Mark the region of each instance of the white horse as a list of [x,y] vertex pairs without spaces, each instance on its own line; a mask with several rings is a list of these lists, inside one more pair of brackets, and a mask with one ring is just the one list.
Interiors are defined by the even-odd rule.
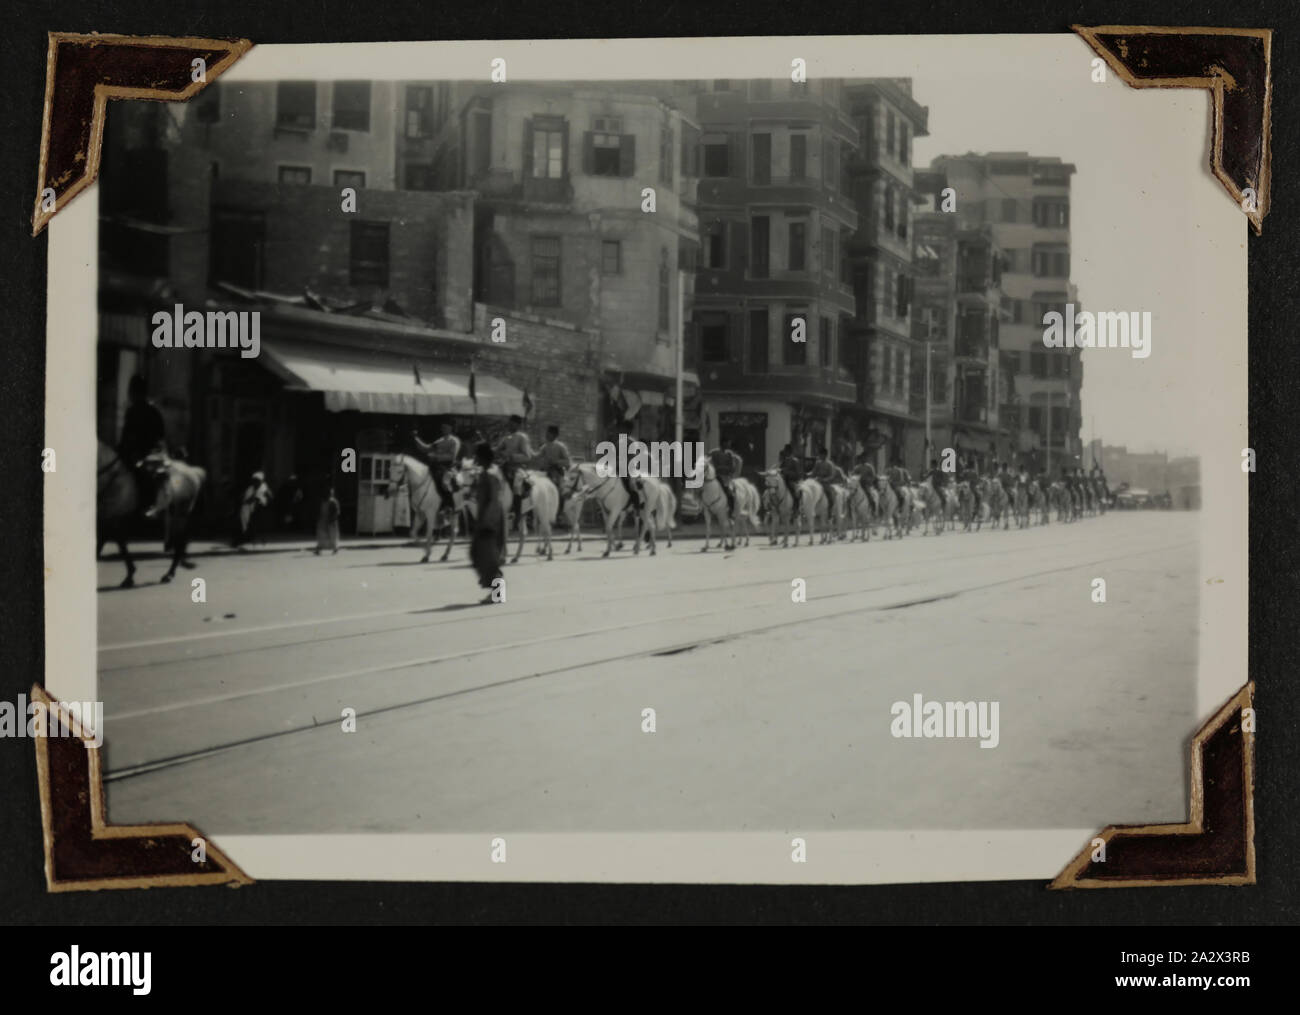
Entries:
[[651,555],[656,553],[656,537],[661,530],[666,532],[668,548],[672,548],[672,531],[675,526],[675,519],[677,508],[677,499],[669,483],[654,477],[643,477],[640,482],[645,504],[642,514],[642,524],[639,528],[637,544],[634,552],[639,552],[640,544],[640,537],[643,531],[648,543]]
[[564,553],[570,553],[576,537],[578,551],[582,550],[581,518],[587,495],[587,489],[581,485],[579,474],[576,469],[571,469],[566,475],[564,481],[564,499],[562,513],[569,527],[569,540]]
[[514,491],[521,499],[518,523],[519,537],[516,552],[511,562],[518,562],[527,532],[526,516],[531,511],[537,526],[538,536],[537,554],[545,554],[548,560],[553,560],[552,541],[552,527],[557,517],[559,501],[559,493],[551,479],[544,472],[522,469],[516,470],[514,478]]
[[816,518],[826,516],[827,506],[824,491],[817,481],[809,479],[799,481],[799,511],[795,513],[793,499],[784,479],[775,468],[765,472],[765,495],[769,508],[770,530],[770,544],[775,545],[778,520],[785,528],[782,546],[788,546],[789,529],[793,520],[795,535],[794,546],[798,546],[802,525],[806,522],[809,528],[809,545],[816,540]]
[[761,504],[760,496],[756,487],[748,480],[738,476],[733,482],[733,492],[735,500],[735,514],[733,520],[738,530],[737,542],[743,537],[745,547],[749,545],[751,533],[760,530],[761,526],[758,515]]
[[593,463],[584,462],[574,466],[572,471],[576,471],[585,496],[598,504],[604,517],[607,545],[602,557],[608,557],[615,547],[614,529],[617,524],[620,531],[619,546],[622,542],[621,535],[623,519],[632,502],[619,476],[606,474]]
[[711,520],[717,521],[721,531],[719,542],[720,548],[735,550],[735,521],[728,507],[728,499],[721,482],[717,477],[713,463],[705,458],[699,497],[706,528],[706,540],[700,552],[707,552],[710,546],[711,532]]
[[457,525],[457,514],[463,503],[463,495],[458,491],[454,497],[439,489],[431,470],[427,465],[411,455],[397,454],[392,461],[390,478],[395,490],[406,484],[414,531],[417,518],[423,520],[425,530],[425,545],[422,563],[430,560],[432,548],[436,540],[435,534],[442,516],[447,515],[448,535],[447,544],[439,562],[447,561],[455,541]]
[[855,541],[860,537],[864,542],[869,541],[874,520],[875,508],[870,492],[863,489],[859,475],[849,476],[848,485],[847,512],[851,541]]

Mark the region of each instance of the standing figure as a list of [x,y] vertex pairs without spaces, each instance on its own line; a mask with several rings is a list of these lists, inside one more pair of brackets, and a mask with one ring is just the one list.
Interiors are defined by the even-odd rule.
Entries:
[[238,515],[239,523],[239,531],[234,545],[238,546],[252,539],[260,530],[261,512],[271,503],[272,495],[263,472],[259,470],[253,473],[242,496]]
[[501,566],[505,551],[506,519],[501,503],[501,481],[491,468],[495,459],[492,448],[487,443],[480,443],[475,449],[475,460],[480,469],[473,493],[476,509],[475,525],[470,548],[471,562],[477,574],[480,587],[490,591],[481,603],[485,604],[493,601],[494,580],[502,577]]
[[330,549],[334,555],[338,553],[340,537],[339,528],[340,506],[335,494],[335,488],[331,485],[320,505],[316,528],[316,546],[314,553],[319,556],[322,549]]

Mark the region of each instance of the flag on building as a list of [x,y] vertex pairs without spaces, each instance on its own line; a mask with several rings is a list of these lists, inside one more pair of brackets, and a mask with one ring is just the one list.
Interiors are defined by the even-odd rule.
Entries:
[[475,405],[475,410],[477,410],[476,376],[475,371],[474,362],[471,360],[468,390],[469,396]]
[[422,387],[422,381],[418,365],[418,363],[412,362],[414,382],[417,387]]
[[534,402],[526,385],[522,397],[523,413],[526,419],[530,416],[534,407]]

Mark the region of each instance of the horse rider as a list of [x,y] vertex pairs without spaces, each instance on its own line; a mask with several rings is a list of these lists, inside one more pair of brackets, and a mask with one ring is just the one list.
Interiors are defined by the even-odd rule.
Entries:
[[1099,499],[1104,502],[1109,502],[1109,492],[1104,473],[1099,464],[1094,462],[1089,474]]
[[723,440],[720,446],[709,452],[709,457],[714,466],[716,476],[722,488],[727,501],[729,515],[734,515],[735,499],[733,480],[742,473],[743,463],[741,456],[735,452],[733,440]]
[[897,505],[895,510],[900,511],[904,502],[905,488],[911,485],[911,474],[903,465],[900,457],[895,456],[887,473],[889,482],[896,495]]
[[816,461],[813,467],[811,477],[819,482],[823,489],[828,507],[835,503],[832,491],[832,485],[836,480],[837,467],[830,461],[828,449],[824,445],[819,447]]
[[943,498],[943,492],[948,484],[949,478],[947,473],[939,467],[936,459],[932,458],[930,461],[930,466],[929,477],[932,485],[942,504]]
[[792,513],[798,514],[801,493],[799,484],[803,477],[803,467],[798,457],[793,451],[791,445],[787,444],[782,448],[778,461],[778,470],[792,497]]
[[144,377],[135,374],[129,381],[128,390],[129,405],[125,412],[121,434],[117,449],[120,458],[135,474],[142,504],[151,501],[154,487],[154,477],[140,464],[149,455],[165,448],[165,422],[159,409],[148,397]]
[[419,451],[430,463],[434,482],[437,489],[443,490],[450,495],[455,491],[447,481],[448,474],[458,463],[461,446],[461,442],[453,433],[453,428],[450,422],[445,421],[440,424],[441,435],[431,444],[423,442],[416,431],[412,430],[412,437]]
[[868,459],[868,453],[864,451],[858,455],[852,474],[858,478],[860,487],[874,510],[877,504],[876,495],[877,475],[874,466]]
[[1016,476],[1011,471],[1008,463],[1004,461],[999,464],[997,478],[1006,493],[1008,504],[1014,503],[1013,498]]
[[514,492],[514,480],[517,470],[521,467],[526,467],[536,457],[527,434],[522,430],[524,419],[518,415],[511,415],[508,420],[509,433],[499,441],[494,449],[494,455],[499,457],[503,476],[507,486],[512,492],[512,512],[518,513],[521,503],[521,494]]
[[960,463],[959,474],[960,481],[966,483],[971,492],[973,500],[973,513],[978,517],[981,508],[982,496],[978,471],[975,464],[975,459],[972,457]]
[[560,428],[555,424],[549,424],[546,429],[546,440],[537,454],[534,467],[539,469],[554,483],[559,495],[558,510],[562,510],[566,495],[564,478],[571,466],[570,454],[566,445],[559,440]]

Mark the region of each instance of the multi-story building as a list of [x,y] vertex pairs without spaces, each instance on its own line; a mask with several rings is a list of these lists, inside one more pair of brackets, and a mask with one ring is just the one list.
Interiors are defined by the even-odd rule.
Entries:
[[[600,332],[602,345],[602,434],[621,429],[651,440],[672,436],[678,350],[690,312],[691,270],[700,236],[694,202],[694,147],[683,139],[695,132],[689,115],[671,100],[670,88],[650,82],[505,84],[443,82],[405,84],[405,129],[399,133],[396,158],[408,188],[476,192],[473,294],[476,303]],[[690,370],[684,371],[684,394],[693,404],[698,380]]]
[[1077,290],[1070,281],[1070,179],[1076,168],[1054,157],[1037,157],[1020,151],[941,156],[933,160],[931,168],[944,173],[955,194],[957,218],[962,229],[989,225],[1005,264],[1001,282],[1005,312],[1000,333],[1000,369],[993,374],[1003,378],[998,395],[997,420],[1007,437],[1007,455],[1040,469],[1082,465],[1080,444],[1082,363],[1079,349],[1054,349],[1043,346],[1044,315],[1072,302],[1079,307]]
[[[101,204],[100,431],[111,442],[120,429],[127,379],[143,373],[166,421],[169,442],[209,470],[209,493],[202,503],[213,521],[229,516],[251,471],[263,470],[275,485],[295,476],[313,498],[332,480],[341,502],[345,530],[383,531],[394,523],[394,505],[386,478],[392,452],[410,447],[409,431],[449,419],[464,436],[502,426],[506,414],[534,409],[534,421],[558,422],[575,453],[590,453],[598,437],[602,340],[594,322],[565,320],[508,305],[489,307],[475,296],[477,196],[472,190],[420,192],[401,187],[398,135],[405,85],[392,83],[218,82],[192,104],[120,103],[107,131]],[[151,314],[178,303],[190,309],[255,311],[261,315],[261,354],[249,360],[229,351],[154,348],[150,340]],[[339,471],[341,450],[355,450],[357,472]]]
[[859,225],[851,197],[849,168],[859,140],[839,81],[716,80],[695,85],[694,116],[699,125],[698,149],[688,155],[699,176],[700,253],[694,299],[695,360],[704,399],[703,437],[711,445],[730,439],[750,470],[773,465],[782,446],[790,441],[808,454],[832,439],[835,418],[858,399],[853,341],[844,328],[854,311],[846,242]]
[[[982,471],[1006,453],[1006,441],[998,442],[999,349],[1002,312],[1001,277],[1003,258],[989,225],[962,229],[956,214],[942,211],[942,192],[948,183],[943,174],[917,172],[917,186],[924,202],[914,215],[915,287],[913,306],[913,336],[924,348],[913,374],[911,412],[922,419],[922,426],[909,428],[905,460],[911,462],[934,457],[945,448],[953,448],[961,457],[974,459]],[[929,424],[931,447],[924,447],[925,422]],[[928,393],[924,353],[929,353]]]

